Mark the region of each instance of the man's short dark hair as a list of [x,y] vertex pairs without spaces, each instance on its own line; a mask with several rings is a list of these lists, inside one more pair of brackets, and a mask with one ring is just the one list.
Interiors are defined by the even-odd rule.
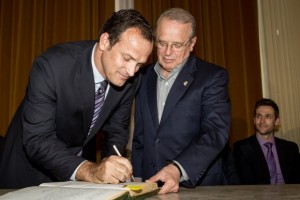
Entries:
[[279,109],[277,105],[273,100],[265,98],[261,98],[263,99],[258,100],[255,105],[254,112],[254,117],[256,114],[256,109],[261,106],[271,106],[274,110],[275,114],[275,118],[278,118],[279,116]]
[[140,30],[143,37],[150,42],[153,42],[154,38],[154,36],[153,31],[151,27],[144,17],[137,11],[133,9],[123,9],[113,13],[111,17],[106,21],[101,29],[99,34],[99,38],[105,32],[109,34],[109,37],[110,47],[117,43],[120,38],[121,34],[130,28],[136,28]]

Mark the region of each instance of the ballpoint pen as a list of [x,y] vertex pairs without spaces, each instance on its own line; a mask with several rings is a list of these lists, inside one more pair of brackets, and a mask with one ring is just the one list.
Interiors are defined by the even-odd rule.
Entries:
[[[118,156],[122,156],[116,146],[117,145],[113,145],[114,150],[115,152]],[[132,174],[131,178],[134,183],[135,181],[135,180]]]

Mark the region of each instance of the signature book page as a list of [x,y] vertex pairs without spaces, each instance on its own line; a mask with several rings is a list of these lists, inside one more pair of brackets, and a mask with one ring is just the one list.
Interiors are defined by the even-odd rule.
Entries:
[[98,184],[86,182],[76,181],[68,181],[66,182],[56,182],[44,183],[39,186],[28,187],[0,196],[0,200],[9,200],[11,199],[16,200],[20,199],[25,200],[57,200],[55,199],[62,200],[88,200],[86,199],[92,200],[101,199],[105,200],[118,199],[142,199],[156,194],[158,190],[157,183],[132,182],[116,184]]

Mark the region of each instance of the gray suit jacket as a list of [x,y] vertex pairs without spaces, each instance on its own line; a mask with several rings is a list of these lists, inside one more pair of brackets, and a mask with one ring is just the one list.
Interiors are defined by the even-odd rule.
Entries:
[[[50,48],[36,59],[32,67],[25,97],[14,117],[8,130],[3,148],[0,153],[0,188],[18,188],[42,183],[47,181],[68,180],[79,164],[86,159],[94,160],[95,150],[92,144],[95,134],[101,129],[104,133],[104,147],[102,157],[114,154],[112,147],[115,143],[123,153],[128,141],[128,128],[132,102],[139,84],[140,76],[133,77],[121,88],[111,86],[107,95],[101,112],[92,131],[88,134],[94,111],[94,103],[95,87],[91,62],[91,53],[96,41],[85,41],[58,45]],[[83,148],[84,158],[76,155]]]

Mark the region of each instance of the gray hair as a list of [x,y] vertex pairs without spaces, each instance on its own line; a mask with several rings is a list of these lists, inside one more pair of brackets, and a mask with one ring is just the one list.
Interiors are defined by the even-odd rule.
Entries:
[[194,38],[192,37],[196,36],[196,25],[195,18],[187,11],[181,8],[170,8],[162,13],[158,19],[156,28],[160,22],[163,18],[168,18],[166,19],[174,20],[178,22],[183,24],[190,23],[192,26],[192,34],[190,38]]

